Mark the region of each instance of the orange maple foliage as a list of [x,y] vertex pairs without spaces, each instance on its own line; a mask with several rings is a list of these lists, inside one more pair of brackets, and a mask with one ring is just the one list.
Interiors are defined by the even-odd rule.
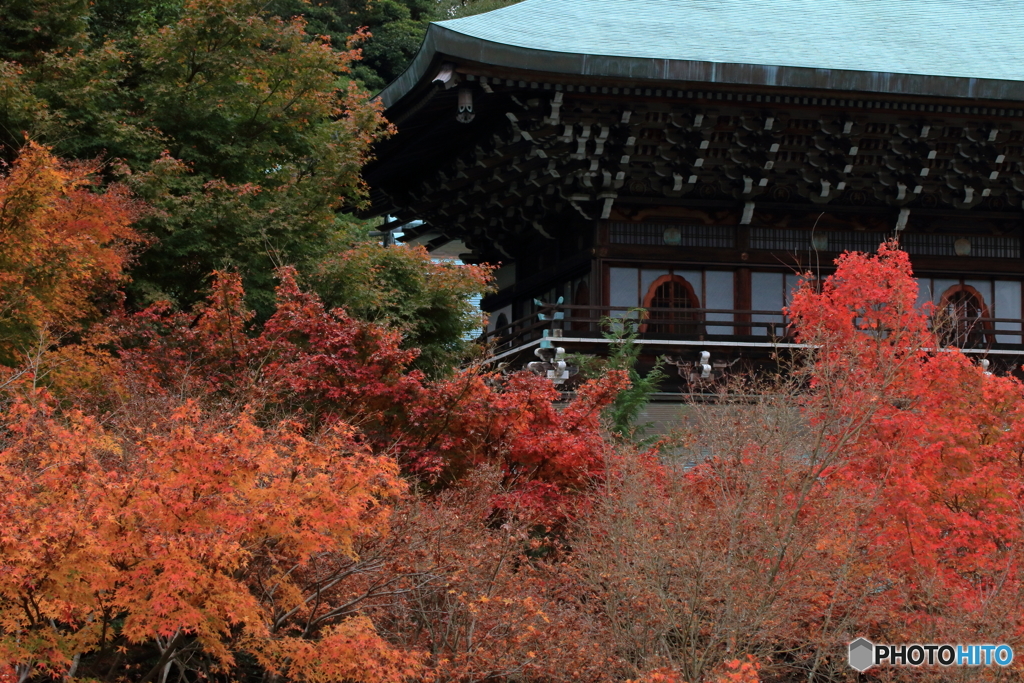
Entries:
[[57,159],[46,147],[30,142],[0,181],[0,362],[10,362],[24,344],[29,344],[44,330],[51,327],[56,333],[78,330],[83,321],[97,316],[96,297],[110,296],[125,279],[124,270],[132,257],[133,248],[144,240],[130,227],[142,208],[120,184],[110,184],[100,193],[94,181],[102,166],[97,162],[65,162]]
[[[86,361],[71,371],[101,378],[77,384],[58,372],[50,385],[59,401],[27,380],[14,384],[0,444],[0,478],[11,493],[0,506],[0,635],[0,655],[27,672],[86,677],[119,670],[140,683],[165,677],[171,669],[188,675],[250,667],[291,680],[399,680],[431,671],[440,680],[471,679],[490,666],[516,672],[559,659],[543,651],[546,613],[562,611],[529,572],[517,569],[530,547],[528,534],[493,538],[488,526],[503,518],[527,531],[537,522],[559,523],[575,512],[605,465],[598,415],[625,379],[616,375],[590,384],[562,411],[552,405],[560,396],[545,379],[468,372],[434,383],[407,368],[416,352],[401,349],[398,334],[323,307],[315,296],[302,292],[288,270],[282,272],[276,312],[256,329],[237,276],[219,275],[208,305],[188,315],[162,306],[110,318],[103,346],[71,345],[51,357]],[[432,491],[451,487],[487,463],[500,474],[481,511],[454,541],[462,547],[426,563],[391,531],[392,509],[405,490],[399,467]],[[463,587],[446,621],[459,632],[464,616],[506,636],[453,641],[446,656],[423,659],[431,638],[401,638],[378,603],[403,600],[430,574],[429,589]],[[481,551],[501,547],[504,559],[491,566]],[[405,532],[419,538],[437,526],[419,524]],[[471,571],[454,557],[489,568]],[[377,631],[376,623],[388,624],[387,639]],[[415,617],[421,631],[429,615]]]
[[329,564],[345,565],[355,559],[353,545],[359,537],[386,532],[389,513],[384,501],[404,491],[393,459],[374,455],[356,441],[354,429],[340,421],[312,436],[289,420],[261,428],[247,412],[222,414],[202,410],[193,402],[158,402],[105,425],[77,411],[55,412],[44,390],[15,401],[2,415],[9,434],[0,453],[0,479],[5,495],[0,502],[0,607],[0,658],[23,668],[65,674],[81,665],[91,671],[122,664],[147,663],[147,681],[191,649],[223,667],[232,667],[245,652],[268,668],[309,680],[330,680],[339,671],[359,669],[364,680],[394,681],[416,672],[416,655],[397,652],[378,637],[369,621],[340,618],[329,598],[312,600],[309,591],[321,592],[323,577],[311,578]]

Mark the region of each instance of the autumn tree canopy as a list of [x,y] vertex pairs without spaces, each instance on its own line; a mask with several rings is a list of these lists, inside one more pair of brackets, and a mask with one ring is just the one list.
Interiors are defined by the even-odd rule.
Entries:
[[640,451],[602,431],[601,414],[626,385],[621,371],[590,381],[567,406],[548,381],[529,374],[502,375],[470,370],[431,379],[413,366],[417,354],[394,328],[354,318],[301,288],[292,270],[280,271],[273,313],[263,322],[248,308],[239,276],[221,273],[207,302],[187,313],[160,304],[140,312],[113,310],[77,341],[54,347],[5,372],[1,439],[0,644],[14,680],[99,677],[110,671],[129,681],[279,676],[283,680],[561,680],[666,682],[847,679],[844,645],[858,635],[884,641],[969,642],[978,635],[1015,644],[1022,637],[1020,545],[1024,387],[1014,378],[992,376],[955,349],[940,346],[916,300],[916,288],[905,253],[886,243],[876,255],[844,254],[830,279],[806,282],[791,304],[803,350],[783,375],[694,408],[687,437],[664,452]]
[[[846,642],[863,635],[879,642],[1008,642],[1023,652],[1024,388],[1016,378],[991,375],[936,335],[918,299],[908,256],[893,242],[872,254],[845,253],[828,279],[806,278],[788,310],[801,349],[769,377],[743,377],[689,410],[678,439],[640,446],[632,429],[650,383],[634,373],[628,351],[569,395],[533,373],[497,370],[479,361],[464,338],[479,322],[467,298],[489,287],[489,268],[436,263],[423,251],[361,241],[368,227],[338,214],[365,200],[359,169],[388,127],[367,92],[399,72],[427,21],[504,2],[254,2],[250,0],[0,0],[0,142],[5,165],[0,174],[0,682],[98,680],[130,683],[412,681],[735,683],[854,680],[844,662]],[[887,669],[879,681],[959,680],[962,671]],[[1020,659],[1004,678],[1024,674]]]
[[141,214],[141,205],[130,197],[126,187],[115,183],[96,193],[98,163],[62,162],[40,145],[30,144],[0,180],[0,363],[11,364],[42,336],[82,331],[83,324],[97,320],[102,299],[108,299],[125,280],[133,255],[144,240],[132,226]]
[[26,144],[45,144],[58,157],[85,163],[98,194],[131,192],[150,209],[135,214],[131,222],[139,243],[121,284],[131,308],[166,300],[186,310],[206,297],[214,269],[241,274],[250,305],[265,319],[274,307],[274,268],[293,265],[332,305],[345,305],[353,316],[387,323],[407,336],[406,346],[422,350],[417,364],[432,373],[446,373],[473,353],[463,338],[480,322],[466,307],[466,297],[486,291],[488,284],[481,270],[437,266],[415,251],[382,252],[367,235],[367,223],[351,216],[366,200],[360,173],[374,142],[390,130],[363,84],[376,67],[364,60],[371,43],[398,62],[417,48],[428,18],[450,11],[432,3],[266,3],[247,0],[160,0],[26,3],[15,0],[0,3],[5,22],[0,38],[0,158],[12,163]]
[[[26,136],[51,145],[60,156],[82,159],[106,158],[105,178],[120,178],[154,208],[137,225],[152,241],[134,269],[131,296],[142,303],[166,298],[188,306],[201,298],[212,269],[233,267],[245,277],[252,302],[266,310],[273,298],[271,272],[276,265],[293,264],[307,269],[342,229],[335,212],[359,205],[364,192],[359,174],[372,142],[386,125],[366,91],[350,80],[360,38],[338,45],[306,32],[302,18],[281,19],[251,0],[191,0],[113,13],[113,2],[82,6],[79,23],[42,23],[70,12],[70,7],[24,3],[25,23],[47,26],[47,33],[12,30],[0,51],[10,60],[0,63],[0,129],[7,159],[12,159]],[[113,31],[109,40],[90,41],[91,18],[115,21],[139,21],[132,33]]]

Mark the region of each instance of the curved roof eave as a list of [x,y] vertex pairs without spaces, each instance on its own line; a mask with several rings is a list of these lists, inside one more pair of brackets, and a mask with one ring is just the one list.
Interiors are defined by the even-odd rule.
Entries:
[[676,82],[699,82],[738,85],[750,85],[940,97],[1024,101],[1024,81],[800,67],[586,54],[550,51],[516,46],[487,40],[457,32],[439,24],[431,24],[417,54],[407,69],[376,96],[390,109],[412,91],[439,57],[464,59],[488,65],[562,75]]

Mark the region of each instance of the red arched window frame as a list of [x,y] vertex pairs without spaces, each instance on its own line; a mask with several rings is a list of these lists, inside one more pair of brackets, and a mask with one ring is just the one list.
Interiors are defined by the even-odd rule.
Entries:
[[[972,286],[964,284],[958,284],[950,287],[941,295],[939,304],[937,310],[941,311],[946,309],[954,295],[961,293],[965,293],[973,297],[978,304],[982,318],[987,318],[991,317],[983,295],[977,289]],[[981,323],[981,329],[974,332],[986,340],[990,344],[994,342],[993,326],[990,321],[985,321]],[[958,329],[953,332],[959,337],[963,334],[971,334],[973,331],[966,330],[962,332]]]
[[[643,303],[643,308],[650,309],[658,295],[658,290],[663,286],[670,283],[674,283],[682,287],[688,301],[695,304],[687,307],[680,307],[678,311],[684,311],[688,308],[693,309],[701,309],[701,303],[692,285],[683,277],[675,274],[668,274],[659,277],[651,284],[644,296]],[[646,322],[640,326],[640,333],[646,333],[650,327],[653,333],[661,332],[674,333],[695,334],[699,333],[699,326],[702,321],[702,316],[697,312],[689,315],[681,315],[677,322],[672,322],[662,325],[650,325]],[[671,320],[666,312],[648,312],[648,320]]]

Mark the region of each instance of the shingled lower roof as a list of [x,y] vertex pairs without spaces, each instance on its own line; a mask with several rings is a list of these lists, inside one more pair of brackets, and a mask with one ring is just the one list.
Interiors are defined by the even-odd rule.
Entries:
[[1014,0],[529,0],[485,14],[431,24],[419,53],[407,71],[379,94],[389,108],[409,92],[443,56],[500,66],[566,75],[774,86],[934,96],[1024,100],[1024,1]]

